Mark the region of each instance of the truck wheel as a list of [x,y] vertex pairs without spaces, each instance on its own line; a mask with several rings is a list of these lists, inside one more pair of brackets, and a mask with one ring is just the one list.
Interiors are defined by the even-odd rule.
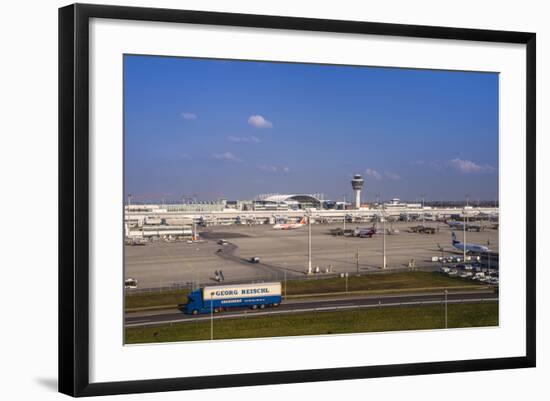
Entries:
[[198,310],[194,309],[193,311],[192,309],[192,315],[197,315],[198,314]]
[[219,313],[220,311],[220,309],[218,308],[214,308],[214,313]]
[[274,307],[278,307],[279,305],[279,303],[275,303],[271,305]]
[[258,305],[252,305],[251,308],[252,310],[256,310],[258,307]]
[[260,309],[265,309],[265,304],[261,304],[260,307]]

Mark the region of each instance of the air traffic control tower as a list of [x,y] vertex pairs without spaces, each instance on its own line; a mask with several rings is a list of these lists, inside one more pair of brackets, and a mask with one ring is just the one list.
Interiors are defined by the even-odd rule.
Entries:
[[356,173],[351,181],[352,187],[355,193],[355,206],[358,210],[359,209],[361,204],[361,191],[363,187],[364,183],[364,181],[361,175]]

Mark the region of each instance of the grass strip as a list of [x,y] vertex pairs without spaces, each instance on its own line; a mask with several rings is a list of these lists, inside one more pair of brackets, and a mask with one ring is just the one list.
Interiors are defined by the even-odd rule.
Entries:
[[[350,333],[395,331],[402,330],[440,329],[445,327],[444,305],[425,305],[421,306],[395,307],[375,309],[364,309],[333,312],[314,312],[241,318],[220,319],[214,321],[214,339],[228,339],[251,338]],[[139,328],[126,328],[125,333],[126,344],[184,341],[210,340],[210,321],[199,321],[162,326]],[[498,322],[498,302],[479,302],[481,303],[448,304],[448,328],[455,328],[497,326]]]
[[[427,291],[431,289],[447,289],[465,287],[472,289],[484,287],[480,283],[465,279],[449,277],[437,272],[417,272],[384,273],[359,276],[349,275],[347,289],[349,293],[363,294],[367,292],[378,293],[410,290]],[[148,310],[154,307],[165,308],[174,308],[179,304],[185,303],[189,290],[185,289],[154,292],[135,293],[127,292],[125,298],[125,307],[126,311]],[[326,295],[334,294],[339,296],[346,291],[346,279],[337,277],[321,278],[303,280],[288,280],[286,284],[286,296],[290,298],[321,294]]]

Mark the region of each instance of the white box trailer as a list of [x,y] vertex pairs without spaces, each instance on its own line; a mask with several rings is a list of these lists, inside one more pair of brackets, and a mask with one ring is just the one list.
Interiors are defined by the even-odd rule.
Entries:
[[221,311],[225,309],[246,307],[254,309],[258,308],[262,309],[269,306],[278,306],[281,302],[281,282],[273,282],[269,283],[262,283],[231,285],[213,286],[208,286],[197,290],[189,294],[185,313],[192,314],[209,313]]
[[209,286],[203,288],[204,295],[204,299],[208,301],[211,299],[215,300],[222,299],[227,299],[236,296],[243,298],[256,297],[259,295],[268,296],[281,296],[281,282],[273,282],[271,283],[259,283],[239,285]]

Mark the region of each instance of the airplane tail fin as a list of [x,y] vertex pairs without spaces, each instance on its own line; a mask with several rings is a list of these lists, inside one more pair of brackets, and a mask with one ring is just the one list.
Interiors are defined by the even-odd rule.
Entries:
[[457,242],[456,235],[454,231],[452,231],[452,242],[453,244]]
[[306,224],[306,220],[305,216],[300,220],[300,224],[304,225]]

